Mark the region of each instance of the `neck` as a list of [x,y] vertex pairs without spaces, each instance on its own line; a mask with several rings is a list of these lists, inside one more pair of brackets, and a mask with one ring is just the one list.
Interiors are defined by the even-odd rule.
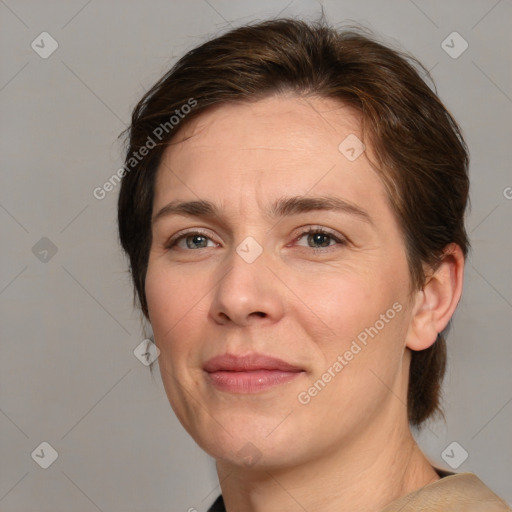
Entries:
[[439,479],[437,474],[412,437],[406,418],[397,424],[394,410],[386,420],[373,423],[366,428],[366,432],[359,432],[357,438],[349,440],[338,450],[322,454],[302,465],[283,468],[242,468],[223,461],[217,461],[217,469],[227,512],[242,510],[249,512],[295,512],[299,510],[331,512],[376,512],[400,497]]

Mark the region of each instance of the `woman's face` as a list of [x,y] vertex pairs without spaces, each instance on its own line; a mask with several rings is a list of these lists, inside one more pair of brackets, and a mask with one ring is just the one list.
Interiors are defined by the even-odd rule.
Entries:
[[197,443],[214,457],[237,464],[276,466],[294,465],[337,450],[367,436],[378,437],[380,421],[406,418],[405,408],[408,364],[407,335],[413,313],[409,303],[410,281],[403,238],[387,200],[384,187],[368,160],[369,146],[362,153],[360,123],[353,111],[333,100],[289,97],[263,99],[251,104],[227,104],[203,114],[182,130],[165,152],[157,175],[153,214],[153,235],[146,280],[146,295],[156,343],[160,350],[159,365],[167,395],[178,418]]

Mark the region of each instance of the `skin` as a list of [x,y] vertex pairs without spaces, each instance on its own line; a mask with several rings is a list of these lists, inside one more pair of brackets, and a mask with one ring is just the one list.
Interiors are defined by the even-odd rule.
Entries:
[[[377,172],[371,167],[371,146],[353,162],[346,158],[337,147],[351,133],[362,139],[359,116],[348,107],[330,99],[286,95],[240,104],[226,104],[204,113],[181,130],[165,152],[157,174],[153,217],[170,201],[208,200],[218,205],[220,218],[179,215],[162,216],[155,220],[146,281],[149,316],[160,353],[159,366],[169,402],[184,427],[204,450],[215,458],[227,511],[376,511],[398,498],[439,478],[412,438],[407,419],[406,400],[411,350],[428,348],[453,315],[462,291],[464,258],[458,245],[448,246],[441,266],[430,274],[424,289],[412,292],[403,237]],[[239,354],[257,352],[280,358],[305,370],[292,381],[257,394],[235,394],[214,389],[202,367],[209,358],[228,352]],[[345,212],[318,210],[274,218],[268,214],[269,205],[283,196],[335,196],[358,206],[369,214],[371,222]],[[298,402],[298,394],[308,390],[350,347],[358,334],[371,326],[397,302],[402,308],[307,405]],[[250,235],[264,250],[254,262],[248,263],[235,250]],[[207,238],[190,236],[169,248],[169,238],[199,228]],[[300,235],[310,227],[328,229],[335,238]]]

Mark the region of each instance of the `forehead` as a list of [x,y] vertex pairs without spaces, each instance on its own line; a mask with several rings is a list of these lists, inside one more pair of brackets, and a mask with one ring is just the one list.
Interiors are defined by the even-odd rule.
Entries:
[[[185,158],[198,150],[202,152],[220,150],[226,148],[262,154],[263,150],[274,151],[277,158],[280,152],[293,152],[289,158],[296,154],[298,158],[311,157],[313,149],[317,149],[320,143],[324,149],[337,149],[342,133],[355,134],[362,140],[360,114],[353,108],[333,99],[314,97],[300,97],[287,95],[267,97],[256,101],[221,104],[206,111],[184,127],[174,138],[168,150],[181,158]],[[188,149],[191,154],[183,155]]]
[[[279,125],[279,119],[285,126],[289,120],[298,120],[307,121],[308,126],[332,125],[333,121],[339,126],[348,125],[356,128],[360,121],[360,116],[358,111],[346,104],[334,99],[317,96],[298,96],[290,93],[259,98],[249,101],[245,101],[221,103],[207,110],[192,123],[182,130],[176,139],[183,140],[207,125],[214,123],[220,125],[226,123],[230,125],[243,126],[243,118],[247,115],[263,123],[271,121],[276,129]],[[293,133],[300,133],[300,127],[297,126]],[[261,139],[265,139],[265,134],[260,132]]]
[[348,200],[370,203],[379,197],[385,201],[383,185],[367,159],[372,149],[367,143],[364,152],[356,159],[347,158],[354,155],[345,151],[363,140],[360,113],[336,100],[316,97],[302,98],[291,96],[276,96],[249,103],[223,104],[201,114],[181,130],[163,154],[157,176],[155,195],[155,207],[176,197],[189,200],[208,197],[221,202],[230,201],[238,193],[240,208],[249,200],[261,201],[264,197],[271,200],[285,194],[304,195],[311,191],[320,194],[338,193]]

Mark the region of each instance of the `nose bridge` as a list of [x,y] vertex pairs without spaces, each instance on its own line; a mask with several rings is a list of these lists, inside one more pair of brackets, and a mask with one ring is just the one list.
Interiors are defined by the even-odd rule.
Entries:
[[267,267],[271,263],[261,244],[253,237],[248,236],[230,251],[225,269],[222,274],[216,287],[212,304],[212,316],[219,322],[226,322],[230,320],[238,325],[246,325],[254,318],[264,318],[276,320],[282,315],[283,305],[272,274]]

